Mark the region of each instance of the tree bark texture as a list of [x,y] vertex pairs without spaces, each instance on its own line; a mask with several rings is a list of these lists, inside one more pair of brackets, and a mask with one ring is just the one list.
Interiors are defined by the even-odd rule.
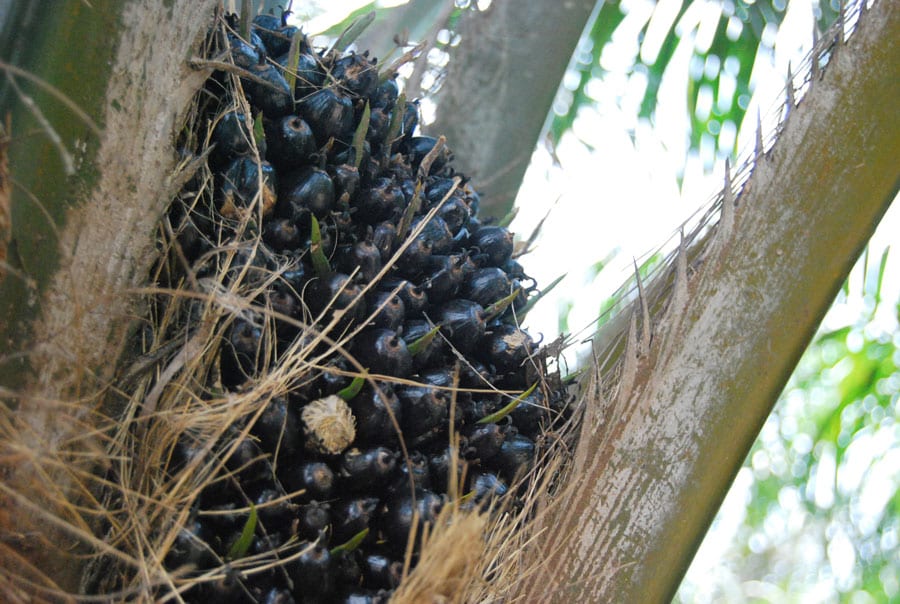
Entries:
[[[651,317],[637,302],[625,317],[632,322],[615,371],[597,371],[587,386],[585,419],[565,490],[550,498],[530,560],[541,569],[523,581],[519,592],[526,601],[569,602],[669,602],[735,475],[785,383],[900,184],[900,127],[893,99],[900,98],[900,4],[882,0],[869,9],[848,41],[833,46],[831,61],[822,77],[814,72],[811,89],[798,106],[792,106],[773,149],[759,157],[737,201],[724,194],[718,223],[699,250],[684,250],[672,265],[669,282],[674,284],[665,309]],[[600,360],[611,353],[609,348],[596,351]]]
[[[86,521],[66,502],[86,493],[78,478],[78,461],[104,445],[92,421],[134,318],[134,289],[144,284],[153,255],[154,234],[161,214],[172,198],[171,181],[176,162],[174,142],[192,97],[209,73],[191,69],[189,63],[213,18],[214,0],[166,2],[135,0],[127,2],[95,0],[88,2],[26,2],[12,7],[5,25],[3,57],[6,85],[2,92],[2,114],[9,112],[12,130],[10,156],[12,236],[0,284],[0,342],[0,394],[4,402],[0,432],[0,532],[2,536],[0,588],[8,601],[17,601],[20,586],[4,581],[17,572],[49,590],[61,589],[75,594],[81,567],[73,529],[89,530]],[[86,114],[81,117],[59,98],[65,97]],[[72,466],[60,466],[59,460],[72,460]],[[49,84],[59,95],[47,93]]]
[[510,210],[568,64],[596,3],[592,0],[571,0],[564,2],[533,2],[525,0],[501,0],[493,2],[486,12],[466,11],[459,25],[461,41],[449,64],[445,84],[437,98],[440,108],[436,121],[428,130],[432,133],[445,135],[459,171],[470,176],[482,199],[481,215],[502,217]]

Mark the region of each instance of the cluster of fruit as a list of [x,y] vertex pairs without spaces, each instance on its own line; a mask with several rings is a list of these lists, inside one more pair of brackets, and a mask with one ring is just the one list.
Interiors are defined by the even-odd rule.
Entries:
[[[204,215],[201,203],[173,205],[180,257],[201,277],[224,273],[225,285],[238,281],[254,290],[259,311],[229,317],[219,361],[224,388],[245,391],[325,328],[332,341],[354,331],[343,355],[336,348],[283,395],[274,397],[257,417],[236,426],[226,444],[225,472],[201,491],[195,513],[165,558],[168,569],[209,569],[248,556],[288,559],[256,573],[233,572],[225,581],[200,583],[183,595],[188,602],[212,598],[252,602],[385,602],[399,582],[411,530],[419,534],[448,501],[448,486],[455,480],[466,506],[517,494],[516,483],[533,467],[537,437],[567,410],[564,389],[547,381],[536,343],[516,321],[536,289],[514,258],[512,233],[477,217],[479,195],[450,166],[451,156],[442,139],[416,135],[419,109],[400,94],[395,79],[381,73],[365,53],[314,52],[302,35],[275,16],[256,17],[248,40],[238,36],[234,17],[222,38],[239,78],[217,71],[208,85],[217,100],[208,107],[212,192],[183,194],[181,199],[207,197],[212,210]],[[207,450],[185,434],[171,459],[171,473]],[[235,86],[247,97],[252,115],[240,110]],[[370,378],[352,378],[361,365]]]

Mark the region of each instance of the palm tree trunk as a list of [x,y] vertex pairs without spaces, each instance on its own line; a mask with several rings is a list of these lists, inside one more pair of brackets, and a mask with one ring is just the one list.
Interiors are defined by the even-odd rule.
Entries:
[[438,96],[440,111],[430,131],[447,136],[448,144],[455,154],[455,163],[461,172],[471,176],[482,196],[482,215],[502,217],[510,210],[560,84],[577,44],[596,4],[595,0],[578,0],[566,2],[534,2],[506,0],[492,3],[487,12],[466,11],[460,23],[461,45],[454,50],[446,78],[448,85],[443,87]]
[[[12,237],[4,246],[7,259],[0,272],[0,342],[0,382],[5,405],[0,414],[0,533],[3,537],[0,557],[7,578],[17,570],[45,587],[76,592],[80,571],[77,543],[95,519],[83,517],[70,501],[90,491],[81,480],[78,459],[93,458],[104,444],[93,420],[135,315],[133,289],[144,283],[153,254],[154,233],[160,216],[172,197],[171,180],[176,160],[173,145],[191,98],[209,74],[189,67],[189,58],[197,53],[213,14],[214,0],[179,2],[93,0],[61,4],[51,1],[14,3],[5,14],[2,58],[6,81],[0,93],[0,115],[9,115],[12,134],[9,147]],[[11,599],[18,587],[0,580]]]
[[[757,161],[737,200],[725,193],[714,233],[678,254],[667,276],[657,282],[665,307],[652,315],[637,302],[624,316],[630,324],[626,343],[596,351],[598,360],[613,354],[615,363],[597,368],[587,386],[584,424],[564,490],[549,499],[530,558],[540,570],[525,579],[519,591],[528,601],[577,602],[669,602],[728,488],[798,360],[900,185],[900,125],[893,102],[900,94],[900,5],[881,1],[871,8],[847,43],[838,43],[822,79],[814,72],[811,90],[798,106],[793,106],[774,147]],[[652,285],[644,300],[655,298]]]

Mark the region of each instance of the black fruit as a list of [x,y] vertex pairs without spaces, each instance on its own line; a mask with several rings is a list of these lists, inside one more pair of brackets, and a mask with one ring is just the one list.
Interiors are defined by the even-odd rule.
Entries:
[[403,339],[399,337],[395,331],[383,328],[369,328],[360,333],[353,341],[352,350],[359,362],[373,373],[398,377],[406,377],[411,373],[412,365],[412,358]]
[[312,128],[319,146],[323,146],[332,138],[342,142],[348,142],[352,136],[353,116],[353,106],[350,98],[331,88],[324,88],[306,96],[299,101],[298,105],[299,113]]
[[219,212],[227,218],[234,218],[239,217],[241,210],[249,208],[251,204],[258,201],[262,208],[263,215],[269,214],[275,206],[276,199],[276,180],[274,168],[266,161],[259,163],[252,157],[246,156],[240,156],[231,161],[225,171],[219,178],[217,193]]
[[267,147],[267,155],[278,168],[288,170],[296,168],[309,161],[311,156],[316,150],[316,142],[311,128],[303,119],[295,115],[288,115],[276,120],[266,120],[265,125],[265,131]]
[[441,326],[441,331],[459,352],[465,353],[469,352],[480,342],[485,332],[484,310],[482,306],[475,302],[463,299],[456,299],[444,303],[436,309],[433,320]]
[[279,213],[290,218],[295,221],[299,220],[306,211],[310,212],[320,219],[328,215],[333,207],[335,199],[335,192],[333,183],[327,172],[318,168],[308,167],[285,175],[281,180],[279,191]]
[[[248,42],[238,37],[239,18],[226,16],[228,36],[210,35],[211,56],[233,62],[237,68],[215,73],[195,106],[200,128],[178,141],[182,158],[210,157],[177,197],[168,218],[188,263],[162,249],[158,281],[166,287],[203,285],[179,311],[180,297],[174,297],[172,335],[188,339],[205,316],[220,316],[216,361],[207,375],[197,374],[198,401],[216,407],[246,401],[252,407],[211,444],[191,432],[180,435],[162,477],[182,483],[186,472],[218,468],[195,496],[196,507],[164,561],[168,572],[218,574],[177,595],[188,602],[224,601],[280,603],[387,602],[398,585],[405,561],[416,565],[420,540],[407,552],[410,532],[434,523],[450,492],[460,494],[463,506],[475,506],[524,494],[544,431],[573,414],[563,388],[545,376],[538,343],[516,323],[536,285],[514,258],[513,233],[477,216],[480,198],[471,181],[453,168],[451,151],[443,139],[419,134],[419,102],[401,100],[394,70],[382,69],[368,53],[312,48],[282,14],[256,16]],[[481,424],[533,386],[537,386],[500,420]],[[288,77],[291,38],[300,42],[296,70]],[[176,597],[160,586],[160,600]]]

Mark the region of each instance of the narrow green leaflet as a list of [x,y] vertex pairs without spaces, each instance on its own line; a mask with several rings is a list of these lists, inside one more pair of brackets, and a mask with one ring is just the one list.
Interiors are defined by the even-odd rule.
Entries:
[[501,420],[514,410],[519,404],[534,392],[538,384],[536,383],[511,402],[496,412],[488,415],[477,421],[480,424],[495,423]]
[[369,534],[369,528],[366,528],[355,535],[346,542],[335,547],[330,550],[330,554],[333,556],[342,553],[347,553],[351,552],[357,548]]
[[359,124],[354,134],[352,145],[354,152],[353,164],[358,169],[362,161],[364,145],[370,121],[371,112],[369,103],[366,102]]
[[422,352],[433,340],[440,329],[439,325],[435,326],[425,334],[406,347],[412,356],[415,356]]
[[328,276],[332,273],[330,264],[322,248],[322,244],[321,233],[318,221],[314,215],[310,215],[311,227],[310,250],[314,271],[318,277],[323,278]]
[[376,11],[371,11],[356,19],[347,27],[334,44],[334,49],[340,52],[345,51],[375,19],[376,15]]
[[299,58],[301,51],[301,43],[305,35],[299,30],[292,36],[288,57],[288,65],[284,74],[290,91],[294,91],[296,87],[297,72],[299,63]]
[[544,288],[536,295],[531,297],[523,308],[517,313],[521,321],[527,314],[539,301],[559,284],[567,276],[566,272],[552,281],[548,286]]
[[231,560],[239,559],[244,557],[251,546],[255,531],[258,519],[256,507],[251,502],[250,507],[250,512],[239,537],[231,546],[228,553],[227,558]]
[[340,390],[337,394],[340,398],[346,401],[349,401],[355,397],[361,390],[365,382],[366,377],[365,374],[354,377],[350,384],[346,387]]

